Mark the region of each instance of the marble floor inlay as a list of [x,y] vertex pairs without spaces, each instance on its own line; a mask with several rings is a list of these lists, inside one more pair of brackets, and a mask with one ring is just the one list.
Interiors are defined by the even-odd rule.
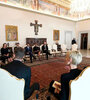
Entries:
[[79,50],[82,54],[83,57],[87,57],[90,58],[90,50]]

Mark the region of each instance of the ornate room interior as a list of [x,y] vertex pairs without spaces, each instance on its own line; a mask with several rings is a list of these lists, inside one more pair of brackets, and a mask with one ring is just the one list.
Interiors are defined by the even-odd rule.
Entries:
[[[15,76],[14,81],[18,80],[17,81],[16,85],[20,81],[22,84],[20,88],[23,92],[24,90],[25,82],[16,78],[16,75],[11,73],[12,71],[7,70],[9,73],[1,69],[6,68],[7,68],[8,64],[11,64],[14,60],[18,60],[21,61],[20,59],[13,57],[15,53],[15,48],[18,43],[19,47],[20,47],[24,49],[24,54],[22,62],[26,66],[31,69],[30,83],[30,87],[35,83],[39,83],[40,87],[40,91],[38,93],[37,91],[29,98],[26,100],[32,100],[36,99],[45,100],[59,100],[53,94],[48,91],[50,86],[51,81],[54,80],[58,82],[60,82],[60,77],[61,79],[62,74],[70,72],[71,67],[67,67],[67,66],[72,63],[67,63],[68,59],[70,60],[68,56],[72,52],[80,52],[82,55],[82,61],[81,63],[77,65],[77,68],[82,71],[81,73],[71,84],[75,84],[73,82],[78,82],[80,75],[83,79],[83,80],[87,81],[86,76],[84,78],[85,72],[87,76],[88,74],[89,75],[90,68],[87,66],[90,66],[90,0],[0,0],[0,65],[0,70],[2,75],[9,77]],[[2,51],[1,49],[4,48],[4,44],[5,42],[7,49],[8,47],[8,52],[10,55],[10,61],[8,61],[8,58],[5,58],[5,62],[3,62],[2,57]],[[36,44],[39,48],[39,53],[36,55],[33,49]],[[30,48],[31,46],[31,50],[27,55],[25,52],[25,47],[29,48],[28,47],[28,44]],[[45,42],[45,51],[48,45],[48,52],[43,52],[43,48]],[[24,100],[24,96],[22,91],[20,95],[21,100]],[[5,94],[2,94],[2,96],[0,96],[0,100],[3,100]],[[2,81],[2,84],[0,88],[2,89],[5,84],[4,85]],[[15,91],[11,93],[12,88],[8,93],[13,94]],[[13,72],[20,67],[18,65],[18,68],[14,69],[13,70],[12,68]],[[90,98],[85,92],[84,91],[86,97]],[[11,97],[15,100],[15,99],[12,94]],[[72,93],[69,98],[73,97]],[[5,79],[1,77],[0,80],[1,80]],[[85,100],[83,96],[82,100]],[[8,83],[6,86],[11,84]],[[29,74],[26,71],[27,75]],[[76,100],[74,99],[69,99],[72,100]],[[20,71],[21,75],[24,75],[21,73]],[[12,86],[14,89],[16,88]],[[13,100],[11,99],[9,98],[9,100]],[[7,94],[6,97],[8,97]],[[73,43],[74,40],[74,45]],[[78,90],[77,93],[78,95]]]

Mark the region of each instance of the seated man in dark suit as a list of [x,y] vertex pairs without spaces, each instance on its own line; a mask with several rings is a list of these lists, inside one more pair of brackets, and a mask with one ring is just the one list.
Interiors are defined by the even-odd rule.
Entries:
[[51,55],[48,49],[48,46],[46,42],[45,41],[42,47],[42,52],[45,53],[46,53],[46,58],[48,61],[48,55]]
[[25,55],[30,55],[30,60],[32,64],[32,56],[35,60],[36,59],[32,52],[32,46],[31,48],[28,42],[27,45],[25,48]]
[[[82,59],[82,57],[81,53],[77,51],[74,51],[69,54],[68,65],[64,67],[69,70],[69,72],[61,75],[61,90],[59,94],[55,93],[57,94],[53,94],[59,99],[57,100],[69,100],[69,84],[70,80],[72,80],[76,78],[81,72],[82,71],[78,69],[77,66],[77,65],[81,63]],[[52,85],[54,81],[51,81],[53,82],[49,85],[51,86]]]
[[27,100],[27,98],[29,98],[32,94],[34,91],[34,90],[38,90],[39,89],[39,85],[40,84],[36,83],[31,86],[31,89],[30,86],[31,75],[31,71],[30,67],[27,66],[22,63],[22,61],[24,54],[24,49],[20,47],[21,48],[17,48],[15,51],[15,57],[14,61],[11,62],[5,66],[2,66],[2,68],[6,70],[12,74],[12,75],[17,76],[15,77],[22,79],[20,78],[24,78],[25,82],[24,92],[24,96],[25,100]]
[[38,55],[38,56],[40,60],[40,48],[36,43],[35,46],[33,48],[33,53]]

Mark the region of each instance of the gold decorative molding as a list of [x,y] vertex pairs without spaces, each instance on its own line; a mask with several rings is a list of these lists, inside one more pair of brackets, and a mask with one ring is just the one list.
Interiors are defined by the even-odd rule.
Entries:
[[[83,20],[86,20],[90,18],[78,18],[80,19],[76,18],[73,18],[69,16],[65,16],[59,15],[61,16],[53,14],[47,12],[41,11],[34,9],[28,8],[24,6],[18,5],[13,4],[0,1],[0,6],[2,6],[12,8],[26,11],[31,12],[42,14],[44,15],[53,17],[62,19],[75,22]],[[41,0],[43,1],[47,1],[48,2],[53,1],[55,0]],[[53,2],[51,3],[57,5],[59,4],[57,4]],[[63,8],[68,9],[70,8],[66,8],[64,5]],[[63,7],[61,6],[59,5],[60,7]],[[66,0],[64,0],[62,0],[64,1]],[[67,0],[68,1],[70,0]]]
[[0,6],[2,6],[12,8],[26,11],[31,12],[42,14],[47,16],[56,17],[54,18],[64,19],[64,20],[76,22],[78,20],[74,19],[68,17],[60,16],[52,14],[47,13],[42,11],[31,9],[21,6],[7,3],[3,2],[0,1]]
[[70,9],[70,4],[72,3],[68,0],[41,0],[47,2],[51,2],[51,3],[59,5],[61,7],[68,9]]

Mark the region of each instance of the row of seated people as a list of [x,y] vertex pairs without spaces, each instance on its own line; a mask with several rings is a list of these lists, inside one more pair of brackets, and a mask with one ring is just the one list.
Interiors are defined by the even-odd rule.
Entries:
[[39,46],[36,44],[34,46],[32,51],[32,46],[31,48],[29,44],[27,44],[27,46],[25,48],[25,53],[26,55],[30,55],[30,60],[32,64],[32,56],[35,60],[36,59],[34,55],[32,54],[37,54],[39,58],[40,61],[41,57],[40,54],[43,53],[47,54],[46,55],[46,59],[48,60],[48,55],[51,55],[48,49],[48,46],[46,42],[44,42],[44,44],[42,46],[42,51],[41,51]]
[[[60,83],[61,81],[61,91],[59,91],[56,89],[52,87],[52,85],[54,81],[51,82],[50,85],[49,91],[53,93],[58,99],[59,100],[68,100],[69,96],[69,81],[75,79],[81,72],[82,71],[77,68],[77,65],[81,63],[82,59],[82,57],[81,53],[77,51],[72,51],[74,52],[70,52],[67,58],[67,66],[65,68],[69,70],[69,72],[62,75],[61,76]],[[22,63],[22,59],[24,56],[24,49],[20,47],[21,48],[16,48],[15,53],[15,59],[8,64],[4,66],[1,67],[6,70],[12,74],[13,75],[14,75],[19,78],[24,78],[25,80],[24,96],[25,100],[27,100],[32,94],[34,90],[38,90],[39,88],[39,84],[37,83],[36,85],[36,83],[31,87],[30,87],[31,71],[30,67],[27,66]]]
[[[34,46],[32,50],[32,46],[31,48],[29,43],[26,44],[28,45],[24,48],[25,54],[25,55],[29,55],[30,56],[30,60],[32,64],[32,58],[36,59],[37,58],[33,55],[36,54],[37,54],[39,58],[39,61],[41,59],[40,54],[41,52],[46,53],[46,58],[48,61],[48,55],[51,55],[48,49],[48,46],[46,42],[44,42],[44,44],[42,46],[42,51],[41,51],[39,46],[36,44]],[[2,48],[1,49],[1,58],[0,59],[4,64],[6,60],[7,62],[7,58],[9,60],[12,60],[9,58],[12,58],[13,54],[12,49],[10,53],[6,43],[4,43]],[[14,47],[14,53],[16,49],[20,47],[19,43],[16,43],[16,47]]]

